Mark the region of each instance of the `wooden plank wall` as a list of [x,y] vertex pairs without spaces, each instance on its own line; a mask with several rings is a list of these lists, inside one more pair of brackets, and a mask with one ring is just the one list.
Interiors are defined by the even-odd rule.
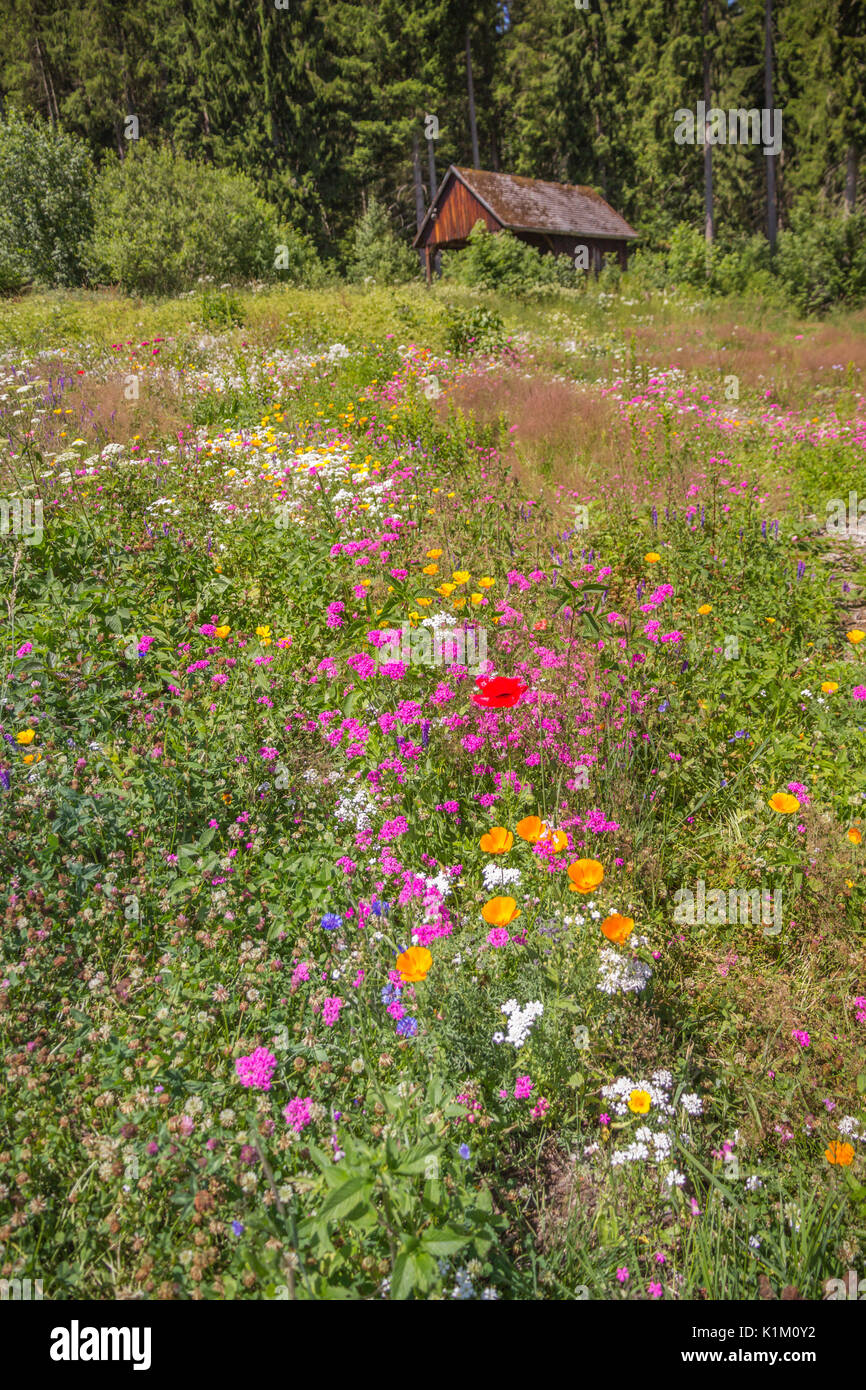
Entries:
[[429,222],[421,245],[435,247],[451,242],[464,242],[477,221],[482,220],[490,231],[500,230],[501,223],[487,211],[462,182],[452,177],[439,202],[436,218]]

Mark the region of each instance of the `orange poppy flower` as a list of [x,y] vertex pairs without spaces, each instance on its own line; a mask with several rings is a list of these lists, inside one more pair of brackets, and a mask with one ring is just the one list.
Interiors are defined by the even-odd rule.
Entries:
[[570,890],[585,894],[589,893],[600,885],[604,877],[604,870],[602,865],[598,860],[587,858],[581,858],[568,867],[568,876],[571,881]]
[[853,1147],[849,1144],[836,1141],[832,1141],[826,1150],[824,1156],[831,1165],[849,1166],[853,1161],[855,1155]]
[[544,832],[540,838],[539,843],[552,846],[553,853],[558,854],[567,847],[568,841],[568,837],[564,831],[557,829],[549,829]]
[[482,916],[487,923],[494,927],[506,927],[521,914],[514,898],[507,896],[496,896],[488,901],[482,909]]
[[521,820],[515,827],[517,834],[522,838],[532,844],[536,844],[544,832],[544,825],[540,818],[536,816],[528,816]]
[[479,843],[483,852],[491,854],[505,854],[512,848],[514,841],[513,834],[504,827],[498,826],[493,828],[482,836]]
[[604,936],[613,943],[620,945],[625,943],[634,928],[634,919],[615,913],[607,917],[601,924],[601,930]]
[[432,966],[433,959],[431,952],[426,947],[412,946],[396,958],[396,967],[405,983],[415,983],[424,979]]
[[790,814],[797,811],[800,807],[800,803],[794,795],[787,793],[776,793],[770,798],[768,803],[771,808],[778,813],[783,814]]
[[857,845],[861,843],[862,839],[862,832],[856,827],[851,827],[847,832],[847,838],[852,844]]

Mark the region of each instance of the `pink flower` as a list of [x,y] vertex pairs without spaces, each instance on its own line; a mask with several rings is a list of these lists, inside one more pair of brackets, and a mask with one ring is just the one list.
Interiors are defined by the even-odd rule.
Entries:
[[504,928],[493,928],[488,934],[486,940],[493,947],[498,949],[504,947],[508,942],[510,938],[508,931]]
[[627,1267],[621,1267],[616,1269],[616,1278],[621,1284],[625,1284],[629,1278],[629,1272]]
[[855,686],[852,690],[852,697],[861,701],[866,700],[866,686],[861,685],[859,686]]
[[267,1091],[271,1089],[271,1080],[276,1064],[276,1057],[264,1047],[258,1047],[250,1054],[236,1059],[235,1068],[237,1076],[242,1086]]
[[651,1281],[648,1284],[648,1291],[653,1298],[660,1298],[663,1293],[662,1284]]
[[792,1031],[791,1037],[804,1049],[810,1045],[810,1038],[809,1033],[803,1030],[796,1029]]
[[311,1121],[310,1110],[313,1102],[311,1097],[302,1098],[296,1097],[283,1109],[283,1114],[288,1126],[299,1134]]
[[528,1099],[533,1088],[533,1084],[529,1076],[517,1076],[514,1094],[516,1099]]
[[344,1001],[338,996],[326,998],[324,1004],[322,1012],[322,1019],[326,1026],[333,1027],[339,1019],[340,1011],[344,1005]]

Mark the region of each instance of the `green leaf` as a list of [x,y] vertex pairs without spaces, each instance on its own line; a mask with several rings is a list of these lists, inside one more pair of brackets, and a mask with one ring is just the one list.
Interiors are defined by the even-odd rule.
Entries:
[[337,1219],[351,1217],[354,1213],[359,1213],[372,1204],[373,1186],[365,1177],[356,1176],[350,1178],[330,1193],[320,1208],[319,1216]]
[[391,1282],[391,1296],[395,1299],[407,1299],[414,1290],[424,1292],[435,1284],[438,1276],[438,1265],[432,1255],[421,1250],[400,1253],[394,1263]]
[[422,1246],[425,1251],[438,1258],[451,1256],[471,1242],[471,1236],[449,1227],[437,1228],[426,1231],[422,1238]]

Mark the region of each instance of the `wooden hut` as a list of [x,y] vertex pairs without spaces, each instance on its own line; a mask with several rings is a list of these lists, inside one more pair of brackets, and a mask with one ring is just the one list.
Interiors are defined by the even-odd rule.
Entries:
[[604,254],[615,252],[624,268],[629,244],[639,236],[592,188],[552,182],[452,165],[441,183],[414,240],[413,247],[424,250],[428,283],[431,277],[432,259],[438,250],[463,248],[474,225],[481,220],[491,232],[507,230],[542,252],[567,255],[573,260],[577,247],[587,247],[589,267],[598,272]]

